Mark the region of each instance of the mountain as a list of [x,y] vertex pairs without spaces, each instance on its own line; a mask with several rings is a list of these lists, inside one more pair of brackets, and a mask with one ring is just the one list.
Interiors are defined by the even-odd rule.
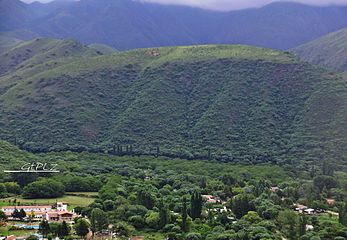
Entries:
[[302,59],[311,63],[315,64],[334,70],[338,72],[343,72],[347,73],[347,28],[334,32],[315,40],[305,44],[291,50]]
[[[7,52],[8,56],[0,55],[3,76],[0,79],[0,137],[13,142],[25,149],[33,151],[62,150],[120,151],[120,146],[125,151],[141,154],[159,153],[168,156],[199,158],[215,157],[221,160],[239,162],[280,162],[304,160],[317,161],[323,156],[341,163],[347,155],[346,144],[347,136],[345,120],[347,116],[346,80],[307,63],[298,61],[295,56],[285,52],[239,45],[214,45],[141,49],[107,55],[97,55],[73,41],[39,39],[24,43]],[[17,61],[18,55],[23,56],[23,51],[31,53],[26,60]],[[47,48],[52,45],[65,47],[56,47],[47,52]],[[67,55],[60,49],[70,49]],[[74,46],[81,46],[74,54]],[[7,64],[13,58],[16,64]]]
[[318,7],[286,2],[274,3],[261,8],[226,12],[212,11],[182,6],[172,6],[155,4],[129,0],[102,0],[58,1],[47,4],[36,3],[26,4],[17,0],[0,0],[0,31],[29,31],[34,33],[38,36],[43,36],[57,38],[71,38],[76,39],[86,44],[99,43],[106,44],[119,50],[151,47],[202,44],[245,44],[276,49],[289,49],[319,37],[347,26],[347,7],[338,6]]

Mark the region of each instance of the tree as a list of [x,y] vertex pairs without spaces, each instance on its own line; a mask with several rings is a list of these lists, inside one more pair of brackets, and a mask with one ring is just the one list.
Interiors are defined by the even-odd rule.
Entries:
[[324,160],[322,166],[322,171],[323,175],[332,176],[334,175],[334,169],[332,164],[326,160]]
[[84,239],[85,237],[89,232],[89,226],[90,226],[88,222],[82,218],[80,218],[79,220],[78,218],[76,225],[75,223],[74,228],[75,230],[77,235]]
[[14,182],[5,182],[4,184],[6,188],[6,190],[8,193],[19,194],[21,193],[21,189],[18,183]]
[[191,233],[187,234],[185,239],[188,240],[200,240],[202,239],[201,234],[197,233]]
[[232,199],[232,210],[235,215],[237,218],[241,218],[250,211],[254,211],[255,209],[255,208],[252,202],[253,198],[251,195],[247,194],[239,194]]
[[191,216],[193,220],[194,220],[201,217],[202,207],[203,202],[202,197],[200,193],[200,192],[195,190],[192,195],[191,198]]
[[301,236],[305,235],[306,231],[307,220],[307,216],[304,214],[303,213],[300,217],[300,223],[299,236]]
[[337,182],[333,177],[329,176],[318,176],[314,178],[313,183],[314,187],[319,190],[320,193],[322,193],[324,188],[326,188],[328,190],[332,188],[338,187],[337,186]]
[[115,205],[114,201],[110,200],[107,200],[103,202],[103,207],[105,211],[111,211],[115,209]]
[[117,233],[119,236],[123,236],[127,237],[131,235],[132,231],[134,230],[132,226],[124,222],[118,222],[114,227],[114,229]]
[[12,217],[12,218],[16,219],[20,218],[20,214],[18,209],[16,207],[11,215]]
[[340,222],[343,226],[347,226],[347,218],[346,209],[346,205],[347,204],[343,203],[339,206],[339,224]]
[[0,225],[1,227],[3,223],[7,218],[6,214],[2,211],[0,209]]
[[44,220],[42,221],[41,222],[39,226],[39,231],[43,236],[47,236],[50,232],[51,231],[50,226],[48,222],[49,221]]
[[277,219],[278,224],[282,230],[290,240],[294,240],[298,239],[297,237],[298,233],[298,229],[299,217],[294,211],[290,210],[287,210],[280,212]]
[[4,184],[2,183],[0,183],[0,197],[6,197],[7,193],[7,190]]
[[167,224],[169,223],[169,212],[167,207],[164,203],[162,199],[161,200],[159,206],[159,227],[162,228]]
[[182,200],[183,201],[182,216],[182,225],[181,227],[183,232],[187,232],[188,228],[187,223],[187,216],[188,218],[187,209],[187,201],[185,195]]
[[67,223],[65,222],[67,221],[63,221],[62,224],[61,223],[58,227],[58,237],[64,239],[64,237],[69,235],[70,229]]
[[81,218],[81,220],[80,218],[74,226],[74,230],[75,229],[77,235],[84,239],[85,237],[89,232],[89,227],[90,227],[89,223],[85,220]]
[[140,204],[141,204],[146,207],[146,208],[152,210],[155,204],[155,200],[154,196],[150,193],[148,189],[140,189],[137,194],[137,198]]
[[98,208],[96,208],[92,210],[91,215],[91,229],[93,233],[100,231],[104,229],[107,229],[108,223],[108,217],[106,213],[102,210]]
[[207,217],[209,226],[213,226],[214,220],[214,218],[213,213],[211,209],[208,209],[208,216]]
[[19,211],[18,218],[20,218],[21,220],[24,219],[26,216],[26,211],[25,213],[24,209],[22,209]]

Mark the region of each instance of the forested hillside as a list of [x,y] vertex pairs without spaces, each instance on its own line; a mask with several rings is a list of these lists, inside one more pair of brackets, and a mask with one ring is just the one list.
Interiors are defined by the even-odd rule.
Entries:
[[[108,55],[99,55],[89,48],[72,41],[62,41],[56,44],[55,40],[39,39],[19,45],[1,56],[1,70],[4,75],[0,79],[1,137],[17,144],[23,148],[34,151],[63,150],[73,150],[108,151],[114,154],[155,154],[188,158],[217,158],[221,160],[239,162],[279,162],[309,160],[320,161],[322,157],[342,162],[346,155],[346,80],[311,65],[298,61],[290,54],[272,50],[236,45],[219,45],[142,49]],[[40,43],[47,48],[52,45],[57,46],[49,51],[41,51]]]

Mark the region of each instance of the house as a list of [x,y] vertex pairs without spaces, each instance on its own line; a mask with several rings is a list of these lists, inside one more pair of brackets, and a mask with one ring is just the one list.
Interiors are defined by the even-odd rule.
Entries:
[[307,209],[306,210],[305,208],[304,213],[311,215],[315,213],[315,209],[309,208]]
[[137,236],[129,238],[129,240],[142,240],[146,239],[142,236]]
[[293,205],[296,207],[295,210],[300,213],[304,213],[305,210],[309,208],[308,207],[304,205],[298,204]]
[[65,211],[53,211],[51,212],[47,212],[45,216],[45,219],[50,222],[63,222],[61,221],[71,222],[77,217],[74,213]]
[[211,195],[202,195],[202,198],[208,203],[217,203],[217,200],[215,196]]
[[52,206],[46,205],[41,205],[43,206],[37,205],[33,205],[35,206],[4,206],[2,209],[2,210],[6,215],[6,216],[10,218],[15,210],[16,209],[19,211],[24,210],[27,216],[31,215],[32,214],[34,215],[34,219],[40,220],[44,218],[44,213],[52,210]]
[[331,198],[327,198],[326,201],[327,204],[330,205],[334,205],[335,203],[335,199]]
[[67,207],[67,203],[59,202],[57,202],[56,207],[57,211],[68,211]]
[[306,231],[310,231],[314,230],[314,226],[312,225],[308,225],[307,223],[306,227]]
[[15,210],[16,208],[19,212],[20,211],[23,209],[26,213],[27,215],[33,212],[36,213],[44,212],[53,210],[52,209],[52,206],[46,205],[41,206],[37,205],[33,205],[35,206],[6,206],[2,207],[2,211],[8,216],[11,216],[12,214]]
[[19,211],[22,209],[26,212],[27,216],[33,214],[33,220],[37,220],[58,221],[62,221],[71,222],[78,216],[73,212],[69,212],[67,208],[67,204],[62,202],[57,202],[55,206],[43,205],[42,206],[38,205],[30,206],[6,206],[2,208],[2,210],[9,218],[16,209]]
[[278,187],[271,187],[270,190],[271,192],[276,193],[282,190]]

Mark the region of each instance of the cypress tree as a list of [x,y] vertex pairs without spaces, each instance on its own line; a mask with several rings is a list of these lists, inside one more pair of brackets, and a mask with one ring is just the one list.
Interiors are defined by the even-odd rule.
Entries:
[[346,209],[346,204],[344,203],[342,203],[339,208],[339,224],[340,222],[343,226],[347,226],[347,222]]
[[300,224],[299,235],[301,236],[305,235],[306,232],[307,218],[305,214],[302,214],[300,218]]
[[63,221],[61,225],[59,225],[58,230],[58,234],[59,238],[63,238],[64,240],[64,237],[69,235],[70,230],[68,225],[67,225],[66,221]]
[[187,216],[188,218],[187,210],[187,206],[186,197],[183,197],[183,198],[182,202],[183,200],[182,216],[182,224],[181,228],[183,232],[187,232],[188,228],[187,223]]
[[161,199],[159,205],[159,227],[162,228],[167,224],[169,223],[169,215],[168,210],[163,201],[163,199]]
[[160,154],[160,149],[159,144],[156,148],[156,156],[157,158]]
[[43,236],[47,236],[50,232],[50,227],[48,221],[44,220],[42,221],[41,222],[39,226],[39,231]]
[[202,197],[199,191],[194,191],[191,197],[191,216],[193,220],[194,220],[201,217],[202,207]]
[[130,151],[131,156],[133,153],[133,147],[134,146],[130,145],[130,150],[129,148]]
[[26,211],[25,213],[24,209],[22,209],[19,211],[18,218],[20,218],[21,220],[26,217]]

